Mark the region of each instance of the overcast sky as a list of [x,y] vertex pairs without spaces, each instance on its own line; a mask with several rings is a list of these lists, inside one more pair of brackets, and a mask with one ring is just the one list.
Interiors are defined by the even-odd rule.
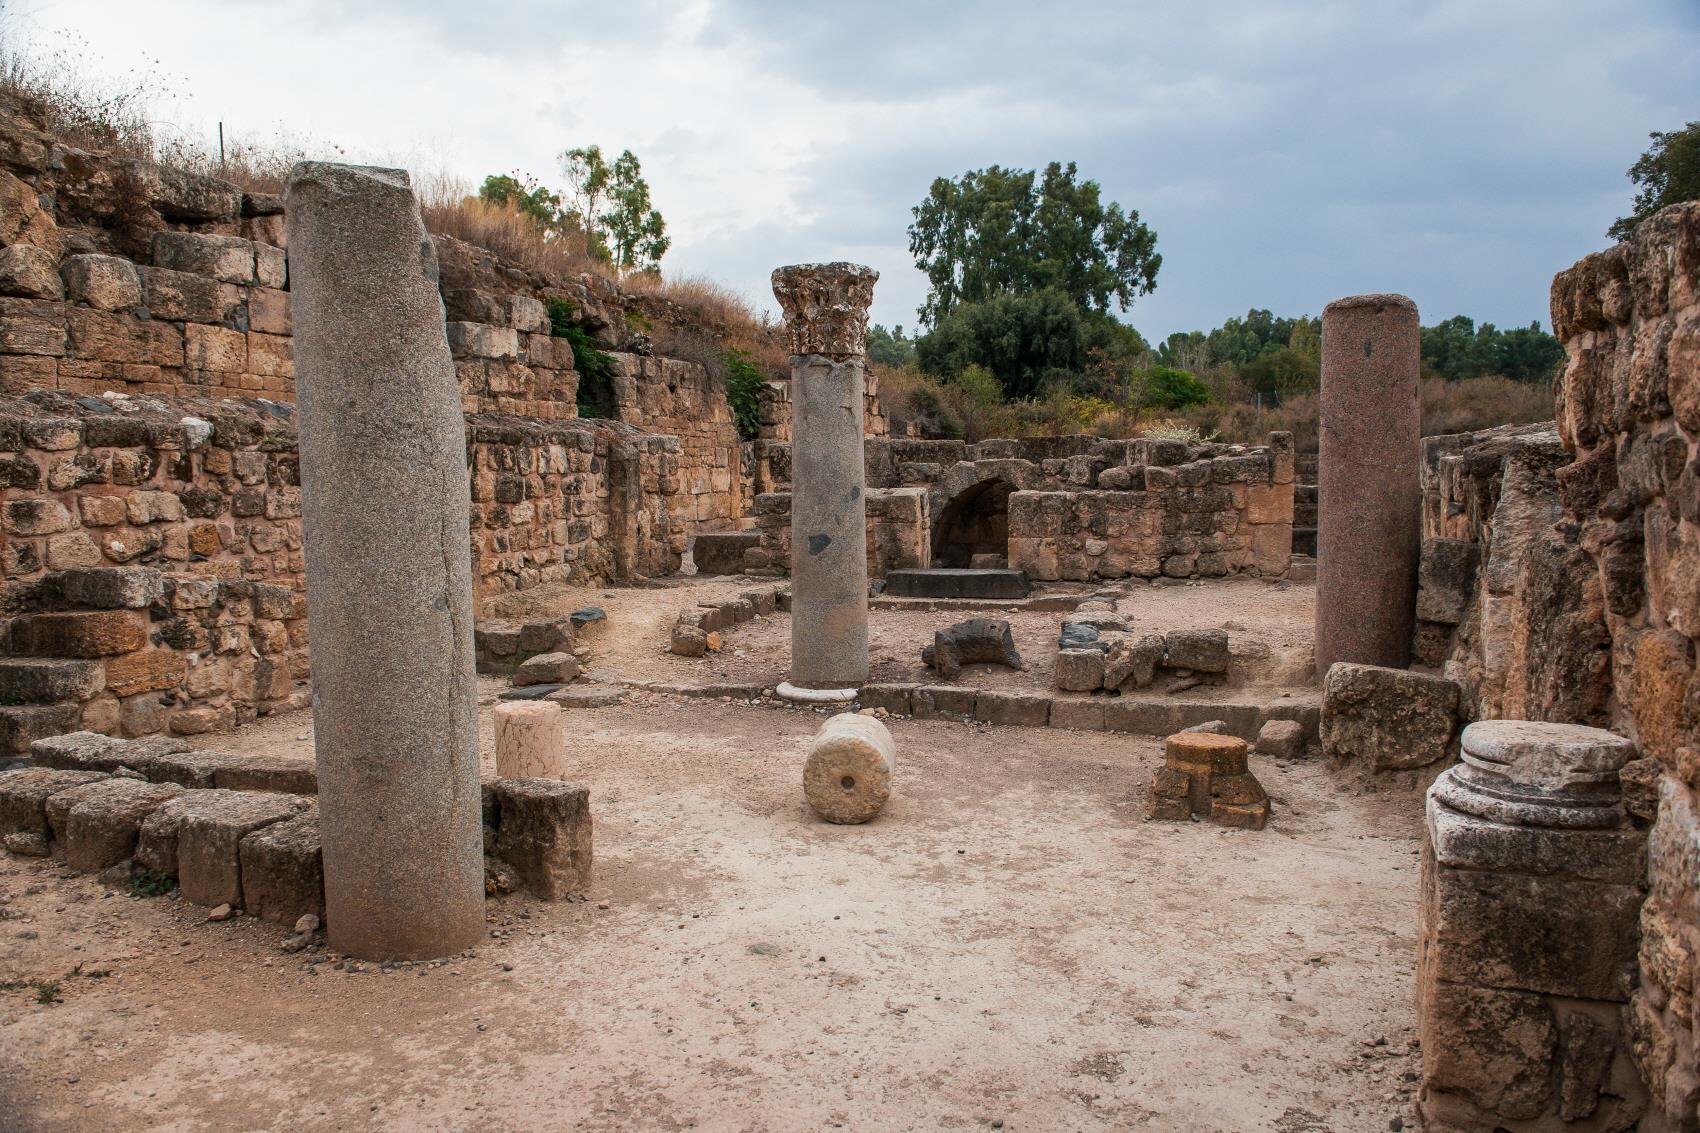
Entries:
[[1027,167],[1068,159],[1156,230],[1163,263],[1156,290],[1124,316],[1152,340],[1263,306],[1282,314],[1316,313],[1333,296],[1399,290],[1417,299],[1426,324],[1459,312],[1502,325],[1546,321],[1551,274],[1605,243],[1604,229],[1631,201],[1625,172],[1654,131],[1700,117],[1700,4],[1690,0],[1478,0],[1439,3],[1287,0],[874,2],[794,0],[482,0],[9,0],[21,30],[46,51],[72,44],[91,70],[154,69],[180,97],[158,103],[159,128],[211,139],[219,119],[232,139],[290,136],[467,178],[517,169],[556,184],[558,152],[588,142],[637,153],[674,240],[666,270],[718,278],[772,310],[767,273],[782,262],[861,260],[881,270],[874,319],[911,326],[926,286],[907,250],[906,226],[932,180],[992,164]]

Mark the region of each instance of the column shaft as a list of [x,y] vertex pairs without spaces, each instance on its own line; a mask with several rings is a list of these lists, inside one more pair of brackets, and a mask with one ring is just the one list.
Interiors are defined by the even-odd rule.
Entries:
[[438,956],[462,950],[483,938],[483,882],[465,430],[457,380],[446,341],[435,254],[404,171],[303,162],[292,173],[287,203],[317,765],[329,940],[339,951],[374,959]]
[[1405,668],[1410,658],[1420,534],[1419,442],[1420,430],[1418,395],[1420,331],[1417,307],[1400,295],[1368,295],[1335,300],[1323,312],[1315,655],[1320,679],[1335,661]]

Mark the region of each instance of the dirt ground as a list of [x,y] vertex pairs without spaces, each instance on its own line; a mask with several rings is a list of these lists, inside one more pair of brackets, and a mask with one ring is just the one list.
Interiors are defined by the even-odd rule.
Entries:
[[[577,711],[577,775],[590,785],[596,826],[596,877],[587,901],[548,905],[518,896],[489,903],[490,940],[448,963],[379,969],[315,950],[285,955],[282,929],[243,917],[221,924],[171,897],[136,899],[49,863],[0,856],[0,981],[58,980],[57,996],[24,986],[0,991],[0,1129],[33,1131],[200,1130],[964,1130],[1367,1131],[1412,1124],[1415,923],[1419,799],[1351,795],[1314,764],[1253,762],[1276,804],[1264,833],[1142,821],[1159,742],[1125,736],[897,719],[898,788],[885,813],[865,827],[832,827],[812,819],[799,792],[802,748],[821,718],[814,711],[640,695],[620,707]],[[303,713],[269,719],[206,746],[309,754],[311,719]]]
[[[545,586],[497,601],[504,617],[563,614],[586,604],[602,605],[609,615],[609,627],[595,643],[592,667],[607,675],[678,683],[759,683],[771,688],[784,678],[790,650],[790,620],[783,614],[753,620],[725,631],[722,652],[695,660],[667,653],[670,632],[679,611],[705,601],[733,599],[745,590],[774,585],[773,580],[716,578],[674,579],[651,588],[607,590]],[[1127,630],[1139,634],[1180,629],[1226,628],[1234,658],[1228,690],[1251,688],[1263,693],[1297,692],[1314,685],[1314,584],[1269,583],[1248,578],[1160,586],[1136,581],[1111,584],[1102,588],[1051,584],[1045,592],[1079,595],[1112,593]],[[970,617],[1007,617],[1027,670],[1022,674],[991,666],[970,666],[959,682],[979,687],[1050,689],[1057,637],[1065,612],[892,609],[874,608],[870,614],[871,679],[879,682],[936,681],[919,657],[935,631]],[[1213,693],[1209,687],[1191,692],[1191,698],[1208,699]]]

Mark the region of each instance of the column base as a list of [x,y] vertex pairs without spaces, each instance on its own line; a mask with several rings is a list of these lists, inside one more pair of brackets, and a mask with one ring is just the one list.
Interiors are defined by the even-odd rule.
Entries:
[[792,702],[817,704],[846,703],[855,701],[859,688],[829,689],[804,688],[794,685],[787,681],[779,684],[775,691],[778,697]]

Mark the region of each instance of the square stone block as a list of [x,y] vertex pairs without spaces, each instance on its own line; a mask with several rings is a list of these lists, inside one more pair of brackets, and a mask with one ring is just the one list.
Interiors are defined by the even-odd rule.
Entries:
[[1050,727],[1094,731],[1105,730],[1105,716],[1106,704],[1103,700],[1091,698],[1058,697],[1052,703],[1050,721]]
[[46,810],[47,799],[58,792],[100,780],[105,775],[95,771],[63,770],[32,766],[0,775],[0,835],[18,832],[38,833],[46,836],[50,831]]
[[935,685],[916,687],[911,694],[912,715],[919,719],[940,718],[974,718],[977,690],[971,687]]
[[1011,726],[1045,727],[1049,722],[1052,706],[1051,698],[1040,694],[986,690],[979,690],[975,702],[975,718],[988,723]]
[[153,811],[184,790],[175,784],[155,784],[116,776],[61,791],[46,799],[47,818],[55,838],[65,845],[67,865],[81,872],[97,872],[132,857],[142,822]]
[[515,870],[530,893],[543,900],[558,901],[573,893],[583,893],[590,883],[593,852],[592,826],[588,787],[552,779],[503,779],[495,781],[491,789],[495,807],[495,828],[489,845],[491,854]]
[[291,925],[305,912],[324,917],[324,902],[321,845],[316,804],[312,804],[295,817],[260,828],[241,839],[239,854],[244,909],[251,915],[276,924]]

